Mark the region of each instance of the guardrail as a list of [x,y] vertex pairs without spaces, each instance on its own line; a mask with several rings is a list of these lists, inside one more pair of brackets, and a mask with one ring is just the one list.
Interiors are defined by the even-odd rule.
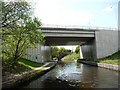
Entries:
[[91,26],[84,26],[70,25],[57,25],[47,24],[43,24],[42,27],[46,27],[55,28],[68,28],[81,29],[88,29],[101,30],[118,30],[118,28],[105,27],[101,27]]

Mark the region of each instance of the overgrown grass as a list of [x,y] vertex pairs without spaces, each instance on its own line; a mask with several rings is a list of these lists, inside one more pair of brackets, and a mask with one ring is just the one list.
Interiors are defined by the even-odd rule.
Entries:
[[2,61],[2,76],[7,76],[11,74],[19,74],[26,71],[31,70],[31,69],[25,66],[18,63],[15,64],[15,68],[12,68],[10,64],[7,62],[6,64],[5,60],[3,63]]
[[22,58],[18,61],[18,63],[23,65],[31,69],[33,69],[39,67],[43,65],[43,63],[39,63],[35,62]]
[[118,62],[118,60],[102,60],[104,61],[100,61],[100,63],[104,63],[109,64],[118,65],[119,64],[120,65]]
[[116,65],[120,65],[120,51],[117,52],[105,58],[99,59],[100,64],[101,63],[112,64]]
[[[103,63],[116,65],[120,65],[120,51],[119,51],[115,53],[111,55],[110,55],[107,57],[95,60],[91,59],[86,59],[83,61],[88,61],[100,63]],[[80,60],[82,60],[81,58]]]
[[66,56],[61,59],[64,61],[72,61],[76,60],[80,58],[80,55],[75,53],[73,53],[71,54]]
[[4,76],[12,74],[16,74],[21,73],[25,71],[26,71],[39,67],[43,65],[43,63],[39,63],[35,62],[22,58],[20,58],[18,62],[18,63],[15,64],[15,68],[12,68],[8,61],[3,61],[2,64],[2,75]]

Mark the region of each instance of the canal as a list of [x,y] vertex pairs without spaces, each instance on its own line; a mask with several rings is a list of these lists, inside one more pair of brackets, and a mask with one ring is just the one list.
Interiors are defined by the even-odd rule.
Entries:
[[24,88],[39,88],[40,90],[44,89],[57,88],[71,88],[75,89],[84,88],[118,88],[118,74],[120,74],[120,73],[119,73],[115,71],[110,70],[97,67],[95,67],[79,63],[75,62],[70,62],[68,63],[62,62],[60,63],[53,69],[44,75],[34,80],[33,81],[28,83],[24,86],[21,87]]

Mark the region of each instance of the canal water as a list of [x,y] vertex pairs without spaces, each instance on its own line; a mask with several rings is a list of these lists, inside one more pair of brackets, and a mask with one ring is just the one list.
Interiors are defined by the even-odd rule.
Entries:
[[120,73],[119,73],[115,71],[110,70],[97,67],[95,67],[79,63],[75,62],[68,63],[62,62],[60,63],[53,69],[41,77],[37,78],[38,79],[31,81],[33,82],[30,82],[21,88],[39,88],[40,90],[44,89],[57,88],[71,88],[75,89],[84,88],[118,88],[118,74],[120,74]]

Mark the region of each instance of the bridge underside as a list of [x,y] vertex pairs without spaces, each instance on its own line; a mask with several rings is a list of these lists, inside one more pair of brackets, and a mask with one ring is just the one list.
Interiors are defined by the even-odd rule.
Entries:
[[94,39],[93,37],[88,37],[90,38],[86,37],[46,37],[45,40],[46,40],[45,45],[51,46],[64,45],[80,45],[85,44],[85,43],[90,41]]
[[83,54],[83,58],[88,58],[96,59],[105,57],[110,55],[118,51],[118,45],[120,48],[120,43],[119,45],[118,40],[120,40],[118,37],[118,31],[102,30],[101,31],[99,30],[93,31],[95,30],[88,30],[76,29],[72,29],[56,28],[43,28],[42,27],[41,32],[45,34],[45,41],[46,39],[45,45],[41,46],[39,45],[35,48],[34,49],[32,48],[29,49],[26,54],[26,57],[32,60],[36,60],[38,62],[40,60],[44,61],[43,62],[48,60],[49,62],[50,58],[50,46],[65,45],[79,45],[81,46],[81,50]]

